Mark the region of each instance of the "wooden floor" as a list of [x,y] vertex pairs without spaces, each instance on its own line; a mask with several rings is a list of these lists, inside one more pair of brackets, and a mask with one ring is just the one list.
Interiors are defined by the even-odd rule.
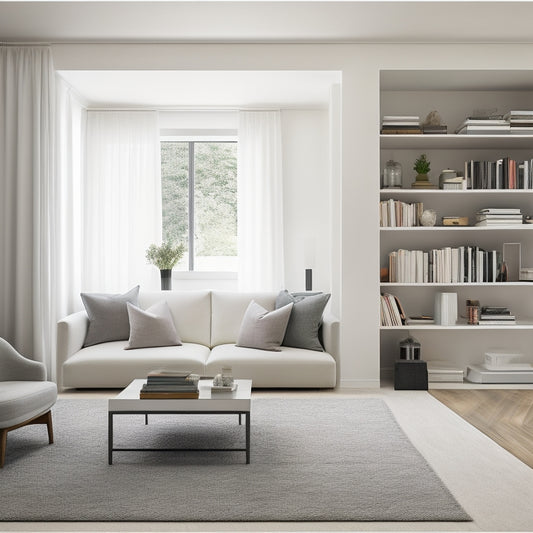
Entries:
[[432,395],[463,418],[533,469],[533,390],[430,390]]

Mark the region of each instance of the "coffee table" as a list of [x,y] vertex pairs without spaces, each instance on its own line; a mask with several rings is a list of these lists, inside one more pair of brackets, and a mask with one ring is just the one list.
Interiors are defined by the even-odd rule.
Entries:
[[[199,399],[139,399],[140,390],[147,379],[136,379],[114,398],[108,400],[108,464],[112,465],[113,452],[138,451],[241,451],[246,452],[246,464],[250,464],[250,421],[252,380],[236,379],[237,389],[232,392],[211,392],[212,380],[199,380]],[[148,415],[153,414],[235,414],[239,415],[239,424],[241,424],[241,416],[245,415],[246,448],[229,448],[215,449],[200,448],[196,449],[186,448],[115,448],[113,444],[113,419],[115,415],[128,415],[131,414],[145,414],[145,423],[148,424]]]

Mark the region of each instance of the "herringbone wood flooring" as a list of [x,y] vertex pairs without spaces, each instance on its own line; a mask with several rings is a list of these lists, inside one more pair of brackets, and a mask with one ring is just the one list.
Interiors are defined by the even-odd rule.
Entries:
[[533,469],[533,390],[430,390],[432,395],[463,418]]

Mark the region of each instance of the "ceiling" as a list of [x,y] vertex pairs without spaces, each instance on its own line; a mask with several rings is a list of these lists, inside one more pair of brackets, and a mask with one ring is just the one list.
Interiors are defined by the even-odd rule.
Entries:
[[263,1],[253,0],[231,1],[222,0],[214,1],[195,0],[141,1],[62,1],[56,2],[0,1],[0,41],[11,42],[286,42],[532,42],[533,1],[405,1],[399,0],[347,1]]
[[329,104],[331,85],[342,82],[340,72],[328,71],[142,71],[59,71],[60,75],[79,93],[90,107],[135,107],[139,106],[174,107],[179,103],[179,107],[224,107],[245,108],[272,107],[309,108],[324,107]]

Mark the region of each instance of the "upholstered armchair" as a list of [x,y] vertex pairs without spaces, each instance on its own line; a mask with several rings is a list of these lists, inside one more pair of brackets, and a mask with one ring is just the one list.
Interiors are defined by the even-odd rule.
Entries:
[[46,370],[42,363],[30,360],[20,354],[4,339],[0,338],[0,469],[4,466],[7,443],[7,433],[13,430],[29,424],[47,424],[49,443],[53,443],[53,431],[51,414],[50,410],[57,398],[57,387],[55,383],[46,380]]

